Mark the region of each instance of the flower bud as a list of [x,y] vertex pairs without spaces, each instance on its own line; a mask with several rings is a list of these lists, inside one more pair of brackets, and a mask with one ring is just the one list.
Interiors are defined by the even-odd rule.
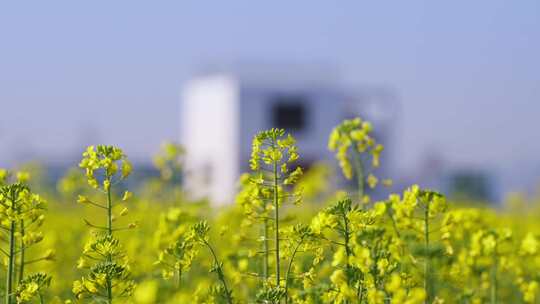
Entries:
[[123,216],[127,215],[129,211],[128,208],[123,208],[119,215],[122,216]]
[[122,196],[122,201],[126,201],[130,199],[132,197],[132,193],[129,191],[125,191],[123,197]]
[[80,195],[79,194],[77,201],[77,203],[84,204],[85,204],[89,203],[89,201],[87,197]]

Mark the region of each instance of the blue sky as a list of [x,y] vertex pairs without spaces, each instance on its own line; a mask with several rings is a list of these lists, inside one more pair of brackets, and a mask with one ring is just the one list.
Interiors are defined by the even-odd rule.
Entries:
[[337,65],[347,85],[381,84],[393,87],[400,97],[402,112],[397,125],[395,147],[398,167],[412,168],[427,150],[439,151],[443,157],[454,164],[512,167],[539,163],[540,145],[537,123],[540,112],[540,2],[535,0],[509,1],[270,1],[229,1],[3,1],[0,7],[0,166],[8,166],[15,159],[39,156],[44,160],[58,161],[81,151],[87,137],[120,145],[135,159],[146,160],[163,139],[177,139],[179,132],[179,94],[183,81],[201,66],[211,63],[258,62],[282,62]]

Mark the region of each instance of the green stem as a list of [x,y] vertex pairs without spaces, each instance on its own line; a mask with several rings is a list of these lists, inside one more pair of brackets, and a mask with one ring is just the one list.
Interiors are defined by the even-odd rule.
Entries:
[[[350,287],[351,281],[351,276],[352,270],[349,261],[352,254],[349,244],[350,243],[350,239],[349,222],[347,218],[347,213],[344,212],[342,215],[344,223],[344,234],[343,232],[344,240],[344,244],[347,258],[346,265],[346,269],[347,285],[349,285]],[[346,300],[345,303],[348,303],[348,300]]]
[[275,224],[275,229],[274,233],[275,239],[275,254],[276,276],[276,287],[280,287],[280,254],[279,249],[280,251],[279,244],[279,204],[278,181],[278,166],[275,161],[273,165],[274,181],[274,186],[273,184],[274,192],[274,196],[273,198],[275,214],[274,218]]
[[[108,218],[107,225],[107,232],[109,236],[112,236],[113,231],[112,218],[112,208],[111,187],[109,183],[109,186],[107,190],[107,220]],[[107,288],[107,303],[110,304],[112,303],[113,296],[112,295],[112,283],[111,279],[108,275],[106,284]],[[112,255],[108,253],[107,258],[107,262],[112,262]],[[110,183],[110,179],[108,179],[109,181]]]
[[263,232],[264,238],[263,247],[264,245],[263,252],[264,250],[263,265],[263,276],[266,282],[267,278],[268,280],[269,267],[268,262],[269,258],[269,254],[268,229],[268,219],[265,218],[264,223]]
[[344,226],[344,232],[343,237],[344,235],[345,248],[347,259],[346,265],[347,273],[347,278],[349,284],[350,282],[350,277],[351,267],[349,263],[350,255],[351,257],[352,253],[349,245],[350,241],[350,237],[349,224],[346,214],[344,212],[343,216]]
[[113,228],[112,223],[112,205],[111,192],[110,185],[109,188],[107,190],[107,208],[108,216],[107,229],[108,235],[112,235]]
[[360,153],[354,151],[355,166],[357,175],[358,191],[359,200],[359,204],[364,210],[363,205],[363,200],[365,192],[365,182],[364,167],[362,162]]
[[22,281],[23,277],[24,277],[25,257],[25,247],[23,239],[25,235],[24,220],[21,220],[20,226],[21,234],[20,247],[21,245],[20,258],[19,278],[18,282]]
[[5,304],[12,304],[11,299],[13,287],[14,264],[15,250],[15,222],[12,220],[10,224],[9,237],[9,245],[8,268],[8,272],[6,278],[6,291]]
[[393,213],[391,209],[387,204],[386,212],[391,221],[392,225],[392,227],[397,237],[397,238],[401,238],[401,235],[397,226],[396,220],[395,219],[393,215]]
[[[386,212],[388,216],[391,220],[392,226],[397,238],[400,239],[401,239],[401,233],[400,233],[395,219],[393,213],[388,205],[387,204]],[[401,256],[404,256],[405,252],[404,251],[403,245],[402,247],[400,244],[399,249]],[[401,271],[403,267],[403,263],[399,263],[398,269]]]
[[203,240],[203,242],[209,249],[213,257],[215,265],[216,265],[218,277],[224,287],[227,301],[227,303],[231,304],[233,303],[231,294],[228,287],[221,265],[217,256],[213,248],[207,241]]
[[42,297],[41,293],[38,293],[40,304],[44,304],[43,295]]
[[496,304],[497,302],[497,262],[498,264],[496,253],[497,247],[495,247],[493,257],[493,264],[491,268],[490,279],[491,279],[490,294],[490,303],[492,304]]
[[424,263],[424,288],[426,292],[426,303],[431,303],[432,293],[432,287],[430,283],[431,276],[430,273],[430,255],[429,248],[430,244],[429,235],[429,208],[430,204],[427,201],[424,216],[424,235],[425,241],[424,252],[425,256]]
[[295,247],[293,251],[293,253],[290,260],[289,261],[287,268],[285,280],[285,303],[288,304],[288,298],[289,300],[288,293],[288,288],[289,284],[290,276],[291,271],[293,262],[296,254],[299,248],[302,244],[304,240],[304,238],[303,237]]
[[181,281],[182,271],[180,267],[177,272],[178,278],[177,284],[177,288],[180,289],[181,287]]

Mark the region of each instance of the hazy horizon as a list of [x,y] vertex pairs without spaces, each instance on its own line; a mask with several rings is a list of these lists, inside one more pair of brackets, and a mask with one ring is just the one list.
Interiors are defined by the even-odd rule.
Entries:
[[537,134],[536,120],[540,113],[540,2],[532,0],[512,2],[502,1],[454,1],[450,2],[410,1],[391,4],[351,1],[336,3],[306,1],[259,3],[245,1],[209,2],[164,2],[149,4],[127,1],[81,3],[58,1],[28,3],[8,2],[0,4],[0,103],[3,115],[0,121],[0,167],[10,167],[14,160],[38,158],[47,162],[59,162],[72,155],[76,157],[89,142],[112,143],[121,147],[135,160],[148,161],[163,140],[178,140],[180,91],[183,83],[200,68],[210,64],[258,63],[275,62],[336,66],[341,73],[344,86],[383,85],[395,90],[401,104],[401,115],[396,123],[394,156],[397,168],[413,169],[426,154],[438,154],[454,166],[477,166],[505,170],[528,169],[526,175],[538,178],[540,147]]

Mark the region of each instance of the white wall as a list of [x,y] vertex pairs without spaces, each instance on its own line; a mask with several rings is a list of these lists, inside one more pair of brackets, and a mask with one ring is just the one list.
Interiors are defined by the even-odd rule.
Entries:
[[234,197],[237,179],[238,166],[237,157],[239,153],[238,146],[238,86],[234,79],[225,75],[213,75],[192,80],[184,88],[182,98],[181,140],[186,149],[186,190],[195,198],[207,197],[215,204],[231,203]]

